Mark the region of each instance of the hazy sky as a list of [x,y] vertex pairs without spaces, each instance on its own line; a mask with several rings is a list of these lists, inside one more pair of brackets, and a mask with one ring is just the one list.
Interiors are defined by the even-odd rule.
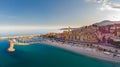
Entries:
[[0,0],[0,30],[5,29],[3,30],[18,29],[33,29],[42,28],[46,28],[50,29],[55,28],[67,27],[69,24],[72,27],[78,27],[91,24],[97,22],[104,20],[119,20],[120,18],[120,0]]

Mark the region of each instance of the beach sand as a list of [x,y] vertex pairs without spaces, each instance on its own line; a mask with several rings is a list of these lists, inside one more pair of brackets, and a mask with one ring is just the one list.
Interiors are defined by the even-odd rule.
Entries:
[[108,55],[106,54],[102,51],[100,51],[94,48],[90,48],[81,46],[77,47],[79,46],[74,46],[67,44],[63,44],[62,42],[58,42],[52,41],[47,39],[46,41],[42,42],[42,43],[46,44],[57,47],[65,49],[79,54],[85,55],[91,57],[100,59],[108,61],[116,62],[120,62],[120,57],[115,56],[117,57],[113,57],[113,54]]

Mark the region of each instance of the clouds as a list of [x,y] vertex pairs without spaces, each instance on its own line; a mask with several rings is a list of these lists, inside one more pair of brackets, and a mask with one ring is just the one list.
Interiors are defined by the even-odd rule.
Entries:
[[87,2],[93,2],[100,3],[104,3],[109,0],[84,0]]
[[120,11],[120,3],[114,3],[110,1],[112,0],[84,0],[87,2],[91,2],[95,3],[100,4],[99,10],[100,9],[102,11],[106,10],[119,11]]

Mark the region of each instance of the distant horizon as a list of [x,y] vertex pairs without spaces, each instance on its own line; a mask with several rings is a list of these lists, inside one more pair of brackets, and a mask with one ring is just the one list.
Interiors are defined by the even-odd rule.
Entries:
[[[7,25],[6,27],[6,25],[2,26],[4,25],[0,25],[0,30],[27,30],[25,31],[29,30],[33,30],[44,29],[55,29],[68,28],[68,26],[70,26],[72,28],[76,28],[86,26],[93,25],[91,24],[87,25],[80,26],[79,25],[77,26],[73,26],[68,25],[64,26],[47,26],[43,25],[45,26],[41,26],[35,25],[37,26],[27,25],[10,25],[12,26]],[[104,21],[116,21],[114,20],[100,20],[102,21],[97,21],[92,24],[98,23]],[[118,21],[120,21],[119,19]]]
[[116,0],[0,0],[0,29],[1,33],[0,34],[2,34],[2,32],[6,32],[5,31],[9,33],[11,31],[22,31],[27,32],[42,29],[50,30],[55,29],[66,28],[69,26],[72,28],[77,28],[79,27],[91,25],[91,24],[99,22],[105,20],[120,21],[120,12],[119,14],[120,8],[120,1]]

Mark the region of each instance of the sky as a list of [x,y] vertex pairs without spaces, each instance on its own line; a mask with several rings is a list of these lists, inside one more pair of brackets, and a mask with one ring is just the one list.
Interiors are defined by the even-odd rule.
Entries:
[[92,24],[98,22],[105,20],[119,21],[120,19],[120,0],[0,0],[0,31],[7,30],[5,31],[16,30],[28,30],[45,29],[54,29],[63,28],[68,26],[75,27],[79,27]]

